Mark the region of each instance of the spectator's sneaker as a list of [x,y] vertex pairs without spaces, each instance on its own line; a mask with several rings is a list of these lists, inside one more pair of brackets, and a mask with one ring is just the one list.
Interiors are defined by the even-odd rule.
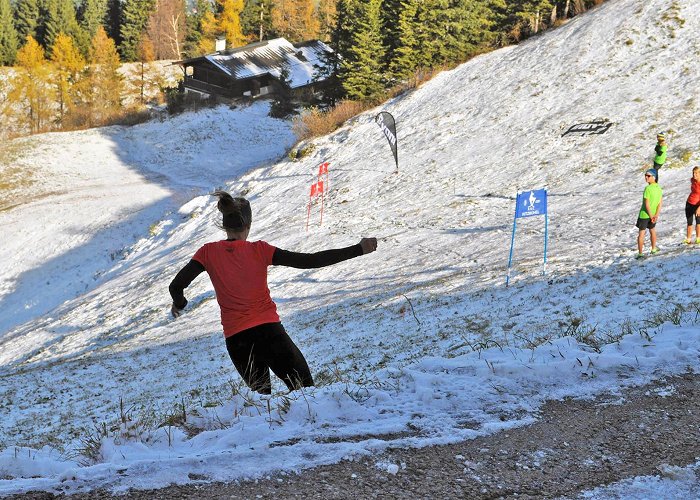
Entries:
[[689,239],[687,238],[683,240],[683,244],[688,245],[689,245],[693,242]]
[[636,257],[637,260],[642,259],[644,258],[644,254],[642,253],[638,253]]
[[652,248],[650,252],[653,255],[658,253],[659,252],[659,248]]
[[700,244],[700,238],[698,238],[695,240],[695,244]]

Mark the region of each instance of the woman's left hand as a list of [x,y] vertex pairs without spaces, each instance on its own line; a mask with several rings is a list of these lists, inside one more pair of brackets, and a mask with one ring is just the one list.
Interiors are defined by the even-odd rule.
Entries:
[[362,238],[360,242],[363,252],[363,254],[367,254],[373,252],[377,249],[377,238]]

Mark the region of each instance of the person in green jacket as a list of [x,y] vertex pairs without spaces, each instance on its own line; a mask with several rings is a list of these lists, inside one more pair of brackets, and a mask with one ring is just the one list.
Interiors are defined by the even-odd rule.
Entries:
[[656,254],[659,250],[656,244],[656,232],[655,227],[658,219],[662,204],[662,190],[657,181],[658,172],[654,169],[650,169],[645,172],[645,180],[647,183],[643,195],[642,206],[637,221],[636,226],[639,230],[638,241],[638,259],[644,257],[643,250],[646,231],[649,228],[651,243],[651,255]]
[[653,167],[657,172],[657,183],[658,181],[658,171],[666,162],[668,146],[666,140],[666,132],[659,132],[657,135],[657,143],[655,147],[655,153]]

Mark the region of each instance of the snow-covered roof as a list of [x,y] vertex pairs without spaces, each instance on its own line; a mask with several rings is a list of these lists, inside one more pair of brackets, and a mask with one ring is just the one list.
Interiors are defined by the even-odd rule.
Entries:
[[[331,48],[323,42],[316,40],[308,41],[295,45],[283,38],[277,38],[229,50],[203,56],[207,60],[231,77],[238,80],[269,74],[276,78],[280,77],[281,72],[285,66],[288,70],[291,89],[310,84],[314,79],[317,69],[313,66],[322,64],[322,53],[327,52],[333,52]],[[182,62],[184,64],[197,60],[192,59]]]

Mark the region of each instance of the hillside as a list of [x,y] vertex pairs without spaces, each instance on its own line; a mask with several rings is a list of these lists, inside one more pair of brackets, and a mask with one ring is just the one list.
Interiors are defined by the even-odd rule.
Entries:
[[[115,490],[251,477],[338,462],[395,447],[422,447],[471,439],[533,422],[544,400],[591,395],[698,368],[698,248],[681,248],[691,167],[700,163],[698,105],[693,92],[700,78],[700,7],[690,2],[663,0],[612,0],[566,25],[516,46],[483,55],[380,107],[397,117],[400,168],[396,175],[389,147],[373,120],[378,109],[359,116],[332,135],[313,141],[314,153],[295,163],[282,155],[293,141],[289,123],[267,118],[264,102],[242,110],[219,108],[142,125],[38,136],[9,143],[15,155],[0,168],[35,172],[0,212],[0,369],[0,494],[36,489],[71,492],[103,488]],[[311,251],[354,244],[364,235],[380,238],[377,253],[317,271],[270,267],[269,285],[285,326],[307,357],[318,386],[308,393],[264,398],[243,390],[224,348],[216,301],[209,280],[203,275],[186,291],[191,306],[179,320],[169,318],[168,283],[201,244],[223,237],[211,191],[218,186],[249,197],[253,208],[252,237],[289,250]],[[670,156],[660,176],[665,205],[658,229],[661,255],[635,262],[636,217],[658,130],[670,131]],[[504,287],[516,191],[546,187],[549,195],[549,243],[546,275],[542,275],[543,218],[519,220],[511,285]],[[319,206],[314,206],[308,233],[305,229],[309,188],[320,162],[330,161],[330,186],[320,226]],[[597,120],[613,123],[605,135],[563,135],[573,124]]]

